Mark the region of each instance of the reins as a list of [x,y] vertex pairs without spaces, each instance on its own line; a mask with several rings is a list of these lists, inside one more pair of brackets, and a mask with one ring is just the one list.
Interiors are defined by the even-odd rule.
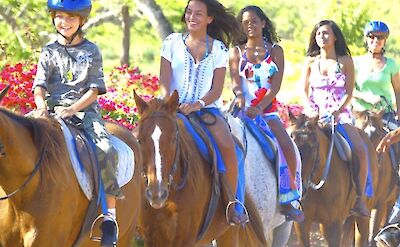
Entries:
[[0,197],[0,200],[5,200],[10,198],[22,190],[22,189],[26,187],[27,185],[32,179],[37,172],[38,171],[43,159],[44,154],[44,150],[42,150],[40,156],[40,157],[33,170],[26,180],[24,182],[22,185],[12,192],[2,197]]

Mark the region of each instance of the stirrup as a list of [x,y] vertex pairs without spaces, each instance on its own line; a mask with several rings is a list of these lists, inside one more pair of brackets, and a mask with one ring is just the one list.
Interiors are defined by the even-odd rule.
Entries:
[[382,233],[386,230],[390,228],[394,228],[400,231],[400,224],[398,223],[394,223],[396,224],[391,224],[386,226],[380,230],[377,234],[374,239],[376,241],[380,241],[380,238],[379,238]]
[[104,214],[100,214],[93,222],[91,226],[90,232],[89,234],[89,238],[93,241],[97,242],[101,242],[101,240],[102,238],[98,236],[93,236],[93,229],[99,219],[105,218],[105,216],[109,216],[114,223],[115,223],[116,227],[117,234],[117,238],[118,240],[119,232],[119,228],[118,224],[116,220],[113,216],[109,214],[105,215]]
[[244,212],[247,218],[244,222],[241,222],[242,226],[243,225],[249,222],[249,215],[247,209],[244,204],[237,199],[233,200],[235,201],[229,201],[229,202],[226,207],[225,214],[227,223],[232,226],[233,226],[237,225],[228,218],[231,218],[227,215],[229,215],[229,209],[232,205],[239,204],[244,210]]

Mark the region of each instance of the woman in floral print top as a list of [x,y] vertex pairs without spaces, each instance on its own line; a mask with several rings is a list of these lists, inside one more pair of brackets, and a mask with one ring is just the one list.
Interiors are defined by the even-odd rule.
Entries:
[[243,110],[246,115],[253,119],[260,115],[265,120],[275,136],[278,142],[278,149],[282,151],[281,161],[285,163],[286,171],[282,173],[287,176],[280,176],[280,180],[285,180],[290,186],[285,190],[288,195],[283,199],[279,198],[283,214],[290,220],[300,221],[304,220],[304,214],[299,210],[293,207],[291,202],[300,198],[300,189],[296,187],[295,179],[300,161],[296,156],[295,147],[284,127],[281,120],[278,115],[277,108],[276,96],[279,91],[281,86],[284,68],[284,56],[282,48],[276,44],[279,40],[272,23],[259,7],[255,6],[247,6],[240,11],[237,20],[241,22],[243,31],[246,35],[243,40],[238,41],[239,45],[231,49],[230,54],[230,72],[233,83],[233,91],[236,96],[236,106]]

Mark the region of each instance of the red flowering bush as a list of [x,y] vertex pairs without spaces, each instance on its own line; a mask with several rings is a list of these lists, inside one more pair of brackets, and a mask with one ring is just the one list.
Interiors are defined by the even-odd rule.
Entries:
[[295,116],[299,116],[303,111],[303,106],[296,104],[285,104],[281,102],[277,101],[277,107],[279,115],[286,129],[289,125],[290,121],[289,116],[289,112],[290,112]]
[[159,94],[159,81],[158,77],[149,74],[145,75],[140,73],[138,67],[119,66],[121,67],[115,67],[107,79],[107,86],[108,90],[106,94],[99,97],[99,101],[102,111],[103,118],[109,120],[120,123],[130,129],[134,127],[139,117],[133,97],[133,91],[135,90],[137,94],[147,101]]
[[8,85],[10,85],[10,89],[0,103],[3,106],[13,111],[17,112],[21,114],[25,114],[35,108],[35,106],[32,89],[33,82],[33,78],[36,73],[36,65],[25,65],[20,63],[13,65],[6,65],[0,73],[0,91],[4,89]]
[[[106,83],[108,90],[106,94],[99,97],[99,103],[101,107],[101,113],[104,119],[110,120],[132,129],[138,119],[137,111],[133,97],[133,89],[145,100],[149,100],[158,94],[159,86],[157,77],[153,75],[147,75],[141,74],[137,67],[120,66],[122,67],[116,67],[106,79]],[[19,63],[15,65],[6,65],[0,72],[0,91],[10,84],[9,91],[0,103],[0,105],[21,114],[26,114],[35,108],[34,98],[32,91],[33,82],[36,71],[36,65],[26,65]]]

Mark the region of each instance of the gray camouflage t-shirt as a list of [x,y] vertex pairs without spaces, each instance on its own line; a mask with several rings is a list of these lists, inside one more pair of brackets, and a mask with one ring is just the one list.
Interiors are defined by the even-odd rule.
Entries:
[[[42,87],[48,91],[47,103],[50,109],[58,105],[65,106],[69,106],[77,101],[91,88],[98,88],[99,95],[106,93],[102,64],[102,56],[97,46],[93,43],[85,39],[80,43],[76,45],[66,47],[58,43],[57,41],[50,43],[45,47],[42,50],[38,64],[36,76],[34,82],[33,89],[37,86]],[[82,111],[93,111],[98,112],[98,103],[96,101]]]

